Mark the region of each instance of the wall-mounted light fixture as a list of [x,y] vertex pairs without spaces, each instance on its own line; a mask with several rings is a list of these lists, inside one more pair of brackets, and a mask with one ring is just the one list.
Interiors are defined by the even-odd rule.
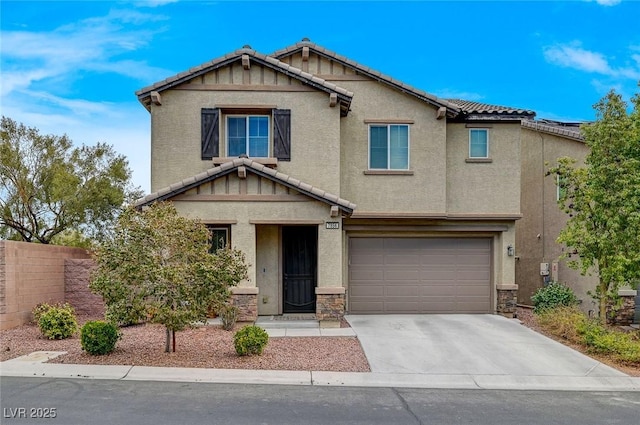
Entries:
[[514,246],[510,244],[510,245],[507,246],[507,255],[509,256],[513,256],[515,255],[515,251]]

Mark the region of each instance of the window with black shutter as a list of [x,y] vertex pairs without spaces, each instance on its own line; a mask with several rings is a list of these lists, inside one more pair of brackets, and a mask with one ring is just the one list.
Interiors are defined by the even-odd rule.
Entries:
[[201,160],[210,160],[215,157],[219,157],[219,122],[220,112],[218,108],[203,108],[201,111],[201,124],[202,128],[201,145]]
[[274,155],[278,160],[285,161],[291,161],[291,111],[287,109],[273,109],[273,125]]

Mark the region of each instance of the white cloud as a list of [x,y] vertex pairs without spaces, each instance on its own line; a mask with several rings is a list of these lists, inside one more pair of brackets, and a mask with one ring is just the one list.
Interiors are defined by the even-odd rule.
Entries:
[[585,50],[579,47],[566,45],[559,45],[547,48],[544,51],[545,58],[550,62],[561,66],[573,68],[589,72],[594,72],[609,75],[613,72],[606,59],[602,54]]
[[622,0],[596,0],[596,1],[599,5],[606,6],[614,6],[620,4]]
[[116,59],[119,55],[139,49],[148,44],[154,34],[152,31],[129,27],[128,25],[165,19],[156,15],[143,14],[135,11],[112,11],[107,16],[91,18],[56,28],[50,32],[1,31],[3,58],[3,81],[2,94],[5,95],[13,91],[27,88],[35,82],[62,76],[68,80],[83,71],[111,72],[146,82],[153,81],[172,74],[172,72],[149,66],[143,61]]
[[134,5],[140,7],[154,7],[163,6],[167,4],[178,2],[180,0],[140,0],[132,2]]
[[156,14],[142,13],[136,10],[112,10],[105,16],[93,17],[64,25],[48,31],[28,31],[17,22],[12,31],[2,30],[2,81],[1,94],[2,114],[28,126],[35,127],[45,134],[68,135],[77,145],[104,142],[114,146],[117,152],[126,156],[133,171],[133,183],[148,192],[150,171],[149,148],[150,133],[148,112],[132,96],[125,102],[91,101],[78,94],[77,82],[89,75],[117,75],[136,80],[142,85],[167,77],[175,72],[150,66],[146,61],[128,58],[127,54],[138,51],[148,45],[156,33],[163,29],[154,24],[142,29],[139,25],[164,21],[166,17]]
[[574,42],[569,44],[560,44],[544,48],[543,54],[546,60],[551,63],[564,67],[571,68],[590,73],[594,73],[610,77],[636,79],[640,79],[640,67],[635,54],[630,57],[636,61],[636,65],[615,66],[611,65],[610,60],[602,53],[587,50],[582,48],[580,42]]

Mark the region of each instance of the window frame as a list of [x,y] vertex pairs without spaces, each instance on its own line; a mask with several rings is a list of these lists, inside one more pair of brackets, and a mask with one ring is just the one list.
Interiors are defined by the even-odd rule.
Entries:
[[[490,159],[490,145],[489,128],[469,128],[468,149],[468,159]],[[472,156],[472,132],[484,132],[486,135],[486,141],[485,156]]]
[[[367,129],[368,140],[367,161],[368,159],[367,169],[371,171],[410,171],[411,134],[410,125],[403,123],[382,123],[369,123]],[[385,127],[387,135],[387,168],[371,168],[371,131],[373,127]],[[407,131],[407,147],[406,168],[391,168],[391,127],[406,127]]]
[[[210,224],[206,226],[208,231],[210,232],[211,242],[209,250],[210,253],[214,254],[220,249],[231,248],[231,225]],[[221,248],[214,248],[214,231],[224,231],[226,240],[225,241],[225,246]]]
[[[270,158],[273,152],[272,143],[272,132],[273,118],[272,114],[264,113],[253,114],[251,113],[229,113],[224,114],[225,134],[225,148],[228,157],[237,157],[230,154],[229,132],[230,128],[229,123],[229,118],[245,118],[245,128],[246,132],[245,137],[245,154],[247,157],[258,158]],[[250,142],[249,125],[250,117],[267,118],[267,156],[252,156],[249,154]]]

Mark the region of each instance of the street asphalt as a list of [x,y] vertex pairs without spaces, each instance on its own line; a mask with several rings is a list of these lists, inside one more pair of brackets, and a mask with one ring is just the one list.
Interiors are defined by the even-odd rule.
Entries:
[[[585,391],[640,391],[640,378],[632,377],[596,361],[523,326],[516,320],[493,315],[348,315],[347,319],[351,326],[350,334],[356,333],[371,367],[371,372],[363,373],[348,372],[251,370],[60,364],[44,363],[61,353],[38,352],[0,363],[0,376],[103,379],[151,381],[337,386],[454,389],[548,390]],[[286,336],[318,336],[317,326],[296,327],[294,320],[286,324]],[[279,323],[272,328],[266,327],[273,337],[282,336],[283,324]]]

